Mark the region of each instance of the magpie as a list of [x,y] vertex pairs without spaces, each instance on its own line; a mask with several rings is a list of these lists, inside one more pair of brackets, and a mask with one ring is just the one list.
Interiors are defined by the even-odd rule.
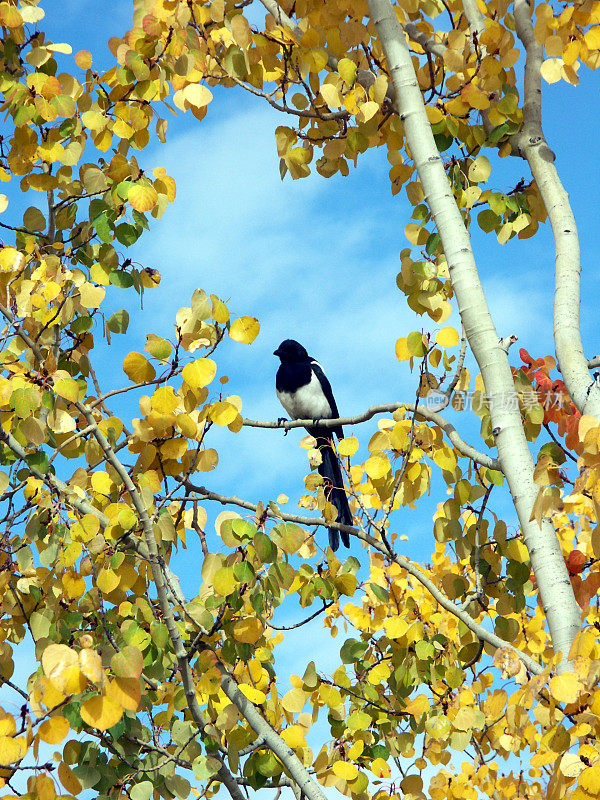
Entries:
[[[282,342],[274,353],[281,361],[276,376],[276,395],[292,419],[312,419],[314,424],[305,428],[315,438],[323,460],[318,467],[319,474],[324,478],[326,497],[338,511],[337,522],[349,525],[354,524],[344,487],[340,465],[333,446],[333,432],[340,439],[344,438],[341,425],[330,429],[319,425],[318,420],[340,417],[329,381],[319,363],[309,356],[305,348],[295,340],[287,339]],[[345,547],[350,547],[349,533],[329,528],[329,540],[332,550],[337,550],[340,536]]]

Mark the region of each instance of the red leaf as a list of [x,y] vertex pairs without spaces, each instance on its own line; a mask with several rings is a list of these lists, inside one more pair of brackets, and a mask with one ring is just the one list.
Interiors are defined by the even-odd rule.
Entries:
[[522,361],[527,364],[531,364],[533,361],[532,357],[529,354],[524,348],[519,349],[519,354]]
[[586,562],[587,560],[585,555],[582,551],[575,549],[569,553],[566,561],[568,570],[570,575],[575,575],[581,573],[585,567]]

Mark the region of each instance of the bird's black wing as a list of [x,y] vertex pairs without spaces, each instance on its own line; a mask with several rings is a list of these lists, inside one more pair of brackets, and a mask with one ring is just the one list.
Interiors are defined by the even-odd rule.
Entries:
[[[313,372],[319,381],[324,394],[332,410],[332,418],[336,418],[339,417],[339,413],[333,394],[330,383],[319,363],[312,359],[310,363]],[[343,438],[343,430],[341,426],[330,429],[341,439]]]

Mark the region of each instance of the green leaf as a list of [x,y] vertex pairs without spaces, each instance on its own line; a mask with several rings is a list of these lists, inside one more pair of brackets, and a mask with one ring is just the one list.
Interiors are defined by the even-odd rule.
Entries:
[[424,661],[429,661],[434,657],[435,653],[434,648],[430,642],[421,640],[416,643],[415,648],[415,652],[419,660]]
[[17,416],[23,419],[29,417],[36,411],[40,404],[40,396],[36,389],[30,388],[19,388],[12,392],[10,399],[10,403]]
[[70,329],[75,335],[79,335],[87,332],[92,329],[94,323],[92,318],[89,316],[78,316],[71,324]]
[[423,339],[422,333],[418,331],[412,331],[407,338],[407,347],[412,356],[419,357],[423,357],[426,353],[426,348]]
[[241,49],[236,46],[229,47],[229,49],[223,60],[225,69],[229,75],[241,80],[246,80],[248,74],[244,55]]
[[240,518],[236,518],[228,521],[235,536],[241,541],[246,540],[244,539],[250,540],[254,537],[257,531],[256,526],[248,521]]
[[119,310],[112,315],[107,322],[107,328],[113,333],[118,334],[122,334],[126,333],[129,323],[129,313],[125,310]]
[[368,646],[367,643],[351,638],[350,637],[342,646],[340,650],[340,656],[343,664],[348,664],[355,663],[361,659],[365,652]]
[[149,227],[147,219],[144,213],[138,211],[134,209],[132,211],[132,215],[137,227],[149,230]]
[[203,755],[197,757],[193,762],[192,767],[194,775],[198,780],[205,780],[215,775],[221,767],[220,763],[216,758],[204,756]]
[[291,523],[280,523],[272,530],[271,535],[272,539],[275,544],[286,552],[292,554],[298,550],[307,536],[306,532],[298,525]]
[[440,245],[440,237],[437,232],[431,234],[428,238],[425,249],[429,255],[433,255],[437,252]]
[[274,561],[277,557],[277,551],[276,547],[265,533],[259,532],[255,535],[253,543],[258,557],[262,563],[269,563]]
[[504,484],[504,478],[503,474],[499,471],[490,469],[486,469],[486,477],[492,484],[500,486]]
[[485,232],[489,233],[496,230],[501,223],[501,219],[490,209],[485,209],[479,213],[477,219],[479,227]]
[[49,470],[49,461],[47,455],[41,451],[37,451],[26,455],[25,460],[29,467],[33,468],[44,474]]
[[454,140],[452,136],[443,133],[434,134],[434,139],[436,143],[439,152],[443,152],[449,148],[453,144]]
[[102,213],[95,221],[94,224],[97,233],[102,242],[109,244],[113,241],[114,237],[112,227],[107,217],[106,213]]
[[389,599],[389,594],[387,590],[380,586],[370,582],[369,587],[370,589],[377,598],[382,602],[387,603]]
[[134,226],[128,223],[122,223],[115,227],[115,236],[118,241],[125,246],[130,246],[134,244],[142,233]]
[[154,784],[148,780],[144,780],[131,787],[129,794],[131,800],[149,800],[153,793],[154,789]]
[[125,289],[130,288],[133,284],[133,279],[131,275],[127,272],[123,270],[116,270],[111,273],[109,279],[110,283],[119,288]]

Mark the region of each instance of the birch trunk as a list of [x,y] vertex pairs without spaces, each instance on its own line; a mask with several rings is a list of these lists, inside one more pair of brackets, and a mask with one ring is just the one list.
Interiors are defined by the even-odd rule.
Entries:
[[554,328],[555,348],[559,366],[567,389],[577,408],[583,413],[593,415],[600,419],[600,386],[591,378],[581,339],[579,318],[581,261],[577,227],[567,192],[562,184],[555,165],[555,156],[543,135],[541,104],[541,67],[543,60],[543,47],[536,42],[531,17],[531,9],[526,0],[516,0],[514,7],[516,31],[526,51],[524,90],[524,122],[522,130],[515,138],[518,151],[527,161],[540,192],[551,224],[555,245],[555,283]]

